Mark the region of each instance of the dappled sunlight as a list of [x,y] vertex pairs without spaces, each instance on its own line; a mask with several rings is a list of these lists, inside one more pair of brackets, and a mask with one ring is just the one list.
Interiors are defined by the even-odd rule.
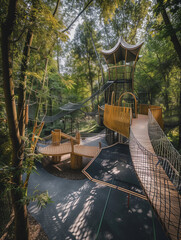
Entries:
[[110,172],[110,173],[115,175],[121,172],[120,171],[117,167],[115,167],[111,169]]
[[38,208],[38,207],[34,202],[34,206],[33,204],[30,208],[29,206],[29,211],[34,214],[38,214],[40,210],[40,208]]
[[147,229],[149,228],[149,226],[144,224],[144,228]]
[[110,240],[114,239],[113,235],[111,233],[107,232],[106,231],[104,235],[106,240]]
[[140,189],[136,186],[132,186],[131,185],[130,190],[135,191],[138,193],[142,194],[142,189]]
[[131,211],[135,213],[135,212],[141,214],[143,213],[143,208],[142,210],[138,204],[136,204],[136,206],[135,204],[133,208],[131,208]]
[[63,224],[67,219],[67,218],[71,212],[72,211],[76,208],[79,202],[80,198],[80,197],[77,193],[73,192],[75,193],[69,194],[71,195],[66,198],[66,202],[65,204],[61,204],[55,208],[59,211],[61,212],[59,213],[58,214],[59,220],[60,218]]
[[90,193],[91,194],[87,199],[83,206],[83,208],[82,210],[76,218],[74,222],[70,227],[69,230],[72,234],[77,240],[80,239],[80,240],[84,239],[88,239],[89,236],[92,231],[88,229],[91,227],[87,221],[87,217],[90,215],[94,205],[93,206],[95,199],[96,192],[93,188]]
[[105,160],[102,160],[101,164],[103,167],[107,167],[105,166],[109,165],[110,160],[108,159],[104,159]]
[[127,163],[125,167],[131,170],[132,170],[132,167],[128,164]]
[[102,176],[102,181],[107,182],[112,181],[112,176],[108,173],[104,173],[103,178]]
[[58,217],[62,222],[63,223],[65,222],[70,214],[77,206],[79,204],[80,198],[82,191],[89,187],[87,181],[83,186],[76,191],[73,192],[68,195],[64,198],[62,203],[58,203],[56,206],[56,209],[58,213]]
[[120,222],[124,221],[120,218],[116,218],[116,222],[122,223]]
[[[51,207],[49,211],[44,215],[46,215],[46,220],[52,221],[52,227],[51,231],[50,236],[52,235],[51,239],[60,239],[58,238],[53,238],[53,236],[58,234],[59,231],[61,239],[90,239],[89,236],[95,231],[92,229],[92,225],[90,221],[92,215],[92,211],[94,212],[95,205],[95,201],[97,198],[98,190],[106,187],[98,184],[92,184],[90,185],[89,181],[85,181],[83,185],[75,191],[70,193],[64,197],[61,201],[54,204],[54,208]],[[35,209],[33,213],[37,214],[36,213]],[[43,210],[46,212],[48,209]],[[30,210],[33,211],[33,208]],[[49,213],[48,217],[47,213]]]
[[147,214],[148,217],[152,218],[152,214],[153,215],[151,210],[149,210]]

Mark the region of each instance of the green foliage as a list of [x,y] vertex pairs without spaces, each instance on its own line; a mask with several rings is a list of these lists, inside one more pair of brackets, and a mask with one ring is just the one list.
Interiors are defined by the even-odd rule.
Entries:
[[122,36],[125,40],[131,44],[135,44],[138,41],[140,41],[140,38],[144,38],[145,35],[144,26],[149,20],[148,15],[148,10],[151,4],[150,1],[146,0],[140,1],[135,1],[129,0],[124,2],[125,3],[118,6],[120,7],[116,9],[114,16],[110,22],[109,23],[109,24],[114,30],[113,34],[116,33],[116,37]]
[[[167,11],[168,13],[175,31],[179,35],[180,35],[181,25],[180,26],[181,20],[181,14],[180,1],[178,0],[165,0],[163,1],[157,1],[157,4],[154,6],[154,10],[155,16],[159,17],[159,14],[161,13],[163,6]],[[169,31],[170,32],[171,31],[170,27],[165,25],[163,22],[164,21],[160,21],[156,23],[155,23],[154,27],[159,30],[162,30],[162,36],[166,37],[170,35]]]
[[[170,141],[172,142],[173,146],[177,149],[178,148],[179,136],[179,131],[178,127],[174,127],[176,128],[169,129],[168,133],[167,131],[167,136]],[[180,155],[181,153],[181,149],[179,149]]]
[[73,88],[68,90],[71,92],[71,97],[70,101],[78,102],[91,95],[95,89],[97,84],[96,80],[98,79],[98,75],[100,72],[100,70],[93,44],[94,44],[98,51],[100,47],[98,35],[94,29],[94,22],[92,21],[90,22],[86,19],[84,23],[78,26],[75,35],[72,46],[71,54],[67,60],[66,66],[69,68],[69,74],[64,74],[66,81],[71,81]]
[[79,130],[81,134],[81,132],[90,133],[97,133],[104,129],[104,127],[99,126],[95,120],[93,119],[86,119],[88,120],[84,120],[84,122],[80,123],[79,128],[80,126]]
[[109,0],[111,1],[104,0],[100,0],[96,1],[96,6],[101,8],[101,13],[106,22],[109,20],[107,19],[112,19],[115,13],[115,12],[119,5],[121,5],[126,1],[124,0]]
[[[22,200],[22,202],[27,204],[28,205],[32,200],[32,202],[36,202],[37,206],[37,207],[41,209],[46,207],[48,203],[49,204],[53,202],[52,201],[50,197],[49,196],[48,191],[42,192],[37,189],[35,189],[32,195],[30,196],[25,196]],[[35,187],[37,188],[39,186]]]
[[172,45],[169,41],[164,39],[160,39],[160,37],[156,36],[153,38],[149,37],[148,41],[146,45],[142,51],[143,57],[139,61],[137,65],[135,84],[136,89],[138,93],[144,93],[147,95],[147,99],[145,103],[154,103],[153,99],[159,99],[160,104],[162,103],[166,108],[167,112],[169,109],[173,105],[178,105],[179,88],[175,87],[179,84],[179,77],[177,77],[178,72],[179,74],[178,62],[174,60],[177,59]]

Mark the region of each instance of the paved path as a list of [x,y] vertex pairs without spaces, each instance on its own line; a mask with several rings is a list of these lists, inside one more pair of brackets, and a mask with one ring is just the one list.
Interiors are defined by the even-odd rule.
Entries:
[[[108,194],[110,188],[92,182],[87,179],[83,180],[69,180],[53,176],[44,170],[40,164],[37,165],[38,174],[34,173],[31,175],[29,184],[28,193],[32,194],[36,187],[38,189],[42,192],[48,190],[49,195],[54,203],[48,204],[45,208],[41,210],[37,208],[36,203],[30,203],[28,210],[36,220],[40,223],[50,240],[91,240],[96,238],[96,235]],[[147,201],[131,197],[130,200],[130,208],[127,207],[127,195],[119,191],[111,190],[107,207],[99,235],[97,239],[104,240],[102,239],[129,240],[135,239],[143,240],[148,239],[152,240],[154,232],[153,229],[153,223],[156,230],[157,239],[166,239],[157,220],[152,221],[152,213],[149,205]],[[98,146],[98,142],[102,141],[102,146],[106,145],[103,134],[86,139],[83,143],[86,145]]]

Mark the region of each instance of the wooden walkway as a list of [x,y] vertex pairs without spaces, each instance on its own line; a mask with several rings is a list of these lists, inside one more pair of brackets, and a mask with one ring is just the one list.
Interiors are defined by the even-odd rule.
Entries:
[[133,162],[135,169],[144,189],[147,196],[151,204],[155,210],[170,238],[174,240],[178,240],[181,239],[181,226],[180,221],[181,207],[181,199],[177,191],[174,186],[165,173],[163,169],[159,163],[158,165],[158,159],[156,156],[149,138],[148,131],[148,115],[139,115],[137,119],[133,119],[131,127],[130,140],[130,150]]
[[[72,152],[72,147],[70,142],[66,142],[58,145],[52,145],[52,144],[45,147],[39,147],[38,150],[41,154],[48,156],[61,156],[67,154],[71,154]],[[74,154],[80,156],[89,157],[93,158],[94,157],[98,154],[100,150],[99,147],[90,146],[80,145],[76,144],[75,146],[74,144]]]

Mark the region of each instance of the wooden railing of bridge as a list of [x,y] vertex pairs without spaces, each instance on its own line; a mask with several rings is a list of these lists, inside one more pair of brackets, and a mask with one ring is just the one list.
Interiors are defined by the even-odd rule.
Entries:
[[162,112],[162,108],[159,106],[152,105],[146,104],[140,104],[138,105],[139,109],[139,114],[148,115],[149,108],[153,116],[163,130],[163,123]]

